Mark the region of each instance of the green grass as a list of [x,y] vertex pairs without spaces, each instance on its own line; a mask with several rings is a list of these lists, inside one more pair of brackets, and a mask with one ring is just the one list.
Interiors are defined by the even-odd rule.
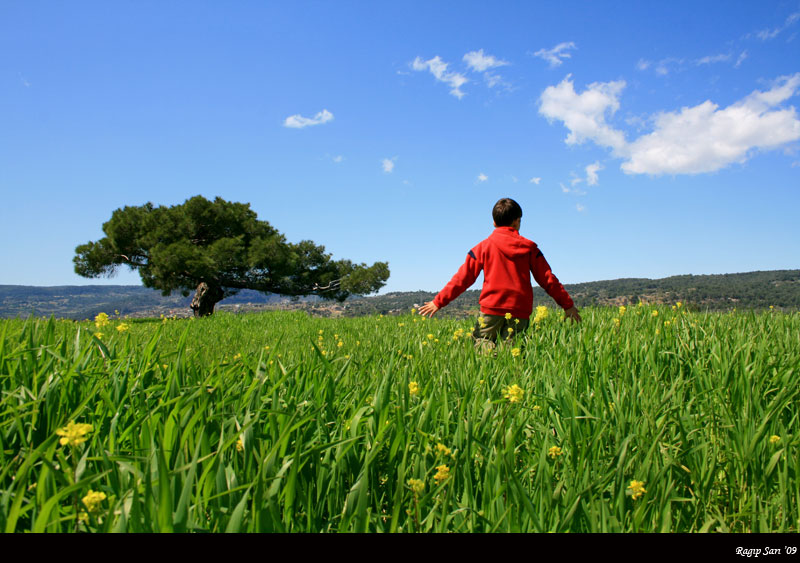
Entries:
[[[584,309],[580,326],[562,322],[553,314],[531,327],[525,337],[486,356],[473,350],[470,321],[426,320],[414,316],[319,319],[299,313],[219,314],[209,319],[124,321],[130,329],[118,333],[119,318],[98,329],[94,323],[48,320],[0,321],[0,529],[6,531],[197,531],[330,532],[334,531],[577,532],[797,532],[800,525],[799,433],[800,314],[756,313],[701,314],[670,307],[630,307],[622,316],[617,309]],[[71,421],[92,425],[83,444],[62,446],[57,432]],[[82,500],[92,490],[106,495],[92,514]],[[521,402],[509,402],[504,391],[515,384],[524,390]],[[646,492],[634,499],[632,480],[643,481]],[[411,478],[425,483],[418,495],[408,483]]]

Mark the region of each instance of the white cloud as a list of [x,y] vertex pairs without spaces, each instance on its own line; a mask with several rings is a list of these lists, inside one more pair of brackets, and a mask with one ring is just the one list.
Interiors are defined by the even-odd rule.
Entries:
[[343,162],[344,158],[342,155],[337,155],[332,158],[333,162],[338,163],[339,163]]
[[570,185],[574,186],[581,183],[583,179],[579,177],[573,172],[570,173],[571,176]]
[[613,115],[619,107],[618,97],[625,85],[625,81],[617,81],[590,84],[583,93],[579,94],[575,92],[573,83],[570,79],[570,74],[558,85],[547,87],[540,97],[539,113],[550,120],[557,119],[563,122],[570,132],[565,141],[568,144],[580,144],[589,139],[600,145],[618,150],[625,146],[624,133],[611,127],[605,122],[606,113]]
[[512,182],[514,183],[518,183],[518,179],[517,177],[512,175],[511,178]]
[[541,58],[549,63],[551,67],[561,66],[563,59],[571,58],[571,54],[567,50],[577,48],[574,42],[563,42],[548,50],[543,48],[532,55]]
[[638,70],[643,71],[647,69],[652,63],[651,61],[643,60],[645,59],[641,59],[637,62],[637,66],[636,64]]
[[532,177],[529,182],[535,184],[535,185],[539,185],[541,181],[541,177]]
[[739,56],[734,66],[737,69],[748,56],[748,54],[747,50],[744,50]]
[[439,56],[436,56],[430,60],[424,61],[418,56],[411,64],[411,68],[416,71],[421,71],[428,70],[433,74],[437,81],[443,82],[451,86],[450,93],[460,99],[466,94],[459,88],[467,83],[468,79],[462,74],[454,72],[447,72],[448,63],[443,62]]
[[800,86],[800,72],[792,76],[780,78],[772,89],[764,92],[755,91],[741,100],[723,109],[710,101],[674,112],[664,112],[654,116],[655,130],[638,138],[624,149],[628,159],[620,166],[625,173],[668,174],[693,174],[717,171],[733,163],[746,161],[752,151],[758,149],[771,149],[800,138],[800,124],[794,107],[776,110],[776,106],[794,95]]
[[395,162],[398,157],[394,156],[396,157],[390,158],[386,158],[382,159],[381,163],[384,173],[391,173],[395,166]]
[[599,162],[599,161],[586,166],[586,179],[587,185],[593,186],[598,184],[599,178],[597,173],[604,168]]
[[697,65],[709,64],[721,62],[725,62],[731,59],[731,54],[719,54],[717,55],[707,56],[696,60],[695,63]]
[[658,75],[663,76],[667,75],[671,71],[671,67],[677,67],[679,70],[683,63],[683,59],[673,57],[669,57],[659,61],[656,65],[655,70]]
[[488,180],[488,175],[487,177],[484,173],[480,173],[477,178],[477,181],[480,182],[484,182]]
[[506,61],[498,59],[490,55],[484,55],[483,48],[478,51],[473,51],[466,53],[463,57],[463,59],[467,64],[470,69],[476,72],[483,72],[491,68],[509,65],[510,63]]
[[[566,186],[563,182],[559,182],[559,185],[562,192],[566,194],[573,194],[579,196],[587,195],[586,192],[578,188],[570,188]],[[570,182],[572,186],[576,185],[583,180],[579,179],[578,178],[576,182],[574,177]]]
[[800,12],[794,12],[788,16],[783,25],[773,29],[765,29],[756,33],[756,36],[765,41],[769,40],[774,38],[800,20]]
[[295,128],[303,128],[309,126],[322,124],[334,119],[333,114],[324,108],[322,111],[317,113],[313,118],[307,118],[298,114],[287,117],[284,123],[284,127]]
[[586,208],[585,206],[580,204],[576,204],[576,208],[578,212],[583,212],[587,209]]
[[[695,174],[717,171],[733,163],[744,163],[755,150],[770,150],[800,139],[800,120],[794,107],[782,108],[778,106],[800,91],[800,73],[780,77],[769,90],[754,92],[723,109],[709,100],[692,107],[685,107],[678,111],[658,113],[651,118],[653,131],[627,143],[623,133],[605,122],[606,113],[613,114],[619,107],[618,97],[625,82],[592,83],[580,94],[576,93],[569,75],[559,85],[548,87],[540,97],[540,113],[549,119],[561,120],[570,132],[565,141],[569,146],[590,140],[600,146],[612,149],[612,154],[625,159],[620,168],[628,174]],[[587,184],[591,185],[598,168],[591,170],[587,167]]]

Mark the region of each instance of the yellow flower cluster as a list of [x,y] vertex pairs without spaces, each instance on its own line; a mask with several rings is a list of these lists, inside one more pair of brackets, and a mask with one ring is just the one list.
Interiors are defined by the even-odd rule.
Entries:
[[105,494],[101,492],[97,492],[90,489],[87,495],[82,498],[82,502],[86,507],[89,513],[95,514],[99,512],[101,508],[101,502],[107,498]]
[[108,314],[102,312],[95,316],[95,326],[99,329],[109,324],[109,318]]
[[627,309],[625,309],[627,308],[623,305],[619,307],[619,313],[620,317],[624,315]]
[[509,402],[513,403],[522,401],[524,390],[516,384],[509,386],[504,390],[504,396]]
[[124,323],[119,323],[121,324],[117,325],[116,330],[121,333],[122,333],[126,331],[130,328],[128,324]]
[[656,317],[658,316],[658,312],[657,310],[653,310],[651,314],[652,317]]
[[243,439],[240,436],[236,443],[236,449],[238,452],[242,452],[244,449]]
[[781,440],[780,436],[776,435],[772,435],[769,440],[770,444],[777,444]]
[[413,381],[408,384],[409,392],[410,396],[416,396],[419,392],[419,386],[417,382]]
[[418,496],[422,494],[424,490],[425,486],[423,481],[418,479],[412,479],[414,478],[408,480],[408,484],[414,494]]
[[535,315],[534,319],[534,323],[538,324],[549,316],[549,309],[545,306],[537,306]]
[[453,340],[457,340],[462,337],[464,336],[465,332],[463,328],[460,328],[453,332]]
[[87,440],[86,434],[92,431],[92,425],[88,424],[77,424],[73,421],[70,421],[66,426],[60,429],[56,430],[56,434],[63,437],[58,441],[62,446],[65,445],[77,446]]
[[505,319],[507,320],[511,320],[512,316],[511,313],[506,313],[505,315]]
[[521,353],[521,349],[519,348],[512,348],[511,352],[513,357],[518,357]]
[[631,491],[631,497],[633,500],[637,500],[641,497],[647,492],[644,486],[644,482],[632,480],[628,488],[629,491]]
[[561,448],[557,446],[552,446],[548,451],[548,455],[551,459],[555,459],[556,457],[561,456],[563,452]]
[[448,447],[441,443],[438,443],[436,447],[437,454],[440,454],[444,456],[449,456],[451,455],[451,451]]
[[440,465],[436,467],[437,472],[434,476],[434,480],[439,484],[449,478],[450,474],[450,469],[445,465]]
[[613,321],[616,329],[620,327],[620,319],[618,318],[614,318]]

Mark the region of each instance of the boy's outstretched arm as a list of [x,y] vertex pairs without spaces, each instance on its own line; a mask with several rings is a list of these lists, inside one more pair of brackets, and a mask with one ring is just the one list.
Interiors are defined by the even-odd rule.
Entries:
[[450,281],[436,296],[433,300],[424,304],[419,310],[419,314],[426,316],[433,316],[440,309],[444,307],[462,293],[475,282],[482,268],[482,264],[478,260],[473,249],[469,251],[464,263]]
[[552,272],[551,268],[541,252],[536,248],[532,254],[531,269],[535,280],[556,302],[560,306],[565,310],[565,319],[569,318],[576,322],[581,322],[581,318],[573,301],[563,286]]

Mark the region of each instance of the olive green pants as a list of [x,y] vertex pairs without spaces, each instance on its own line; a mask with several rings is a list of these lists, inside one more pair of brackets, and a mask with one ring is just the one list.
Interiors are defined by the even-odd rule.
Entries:
[[522,334],[529,327],[529,319],[522,319],[512,318],[508,319],[504,316],[481,314],[477,322],[472,335],[477,349],[491,349],[495,347],[498,337],[504,342],[511,340]]

